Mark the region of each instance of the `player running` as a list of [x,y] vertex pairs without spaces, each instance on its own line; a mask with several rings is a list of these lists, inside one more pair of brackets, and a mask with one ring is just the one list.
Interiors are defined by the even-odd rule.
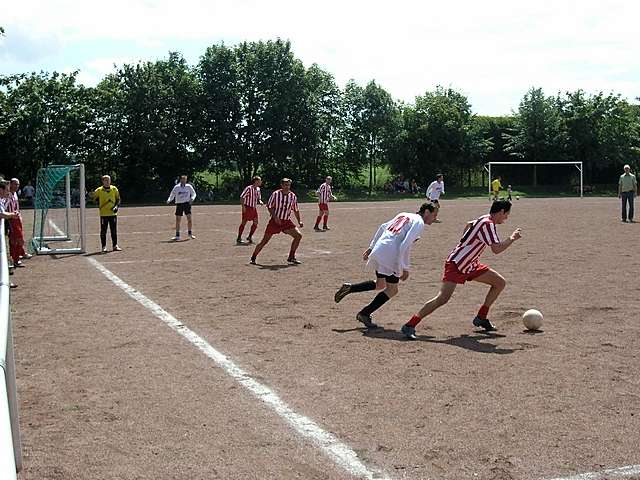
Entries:
[[317,217],[314,228],[315,231],[321,231],[319,224],[322,219],[323,221],[323,226],[322,230],[326,231],[330,229],[327,225],[329,214],[329,209],[328,205],[331,200],[336,200],[336,197],[332,193],[331,185],[332,181],[332,176],[327,176],[324,183],[320,185],[317,191],[318,196],[319,214]]
[[247,241],[251,245],[253,242],[252,237],[258,226],[258,220],[257,205],[263,205],[261,198],[261,192],[260,187],[262,183],[261,177],[255,175],[252,179],[251,184],[244,188],[240,196],[242,205],[242,216],[241,223],[238,230],[238,234],[236,242],[239,246],[243,244],[241,237],[247,222],[251,221],[253,222],[251,226]]
[[188,225],[188,234],[189,238],[194,239],[196,238],[192,231],[192,219],[191,206],[196,197],[196,193],[195,190],[191,184],[187,183],[187,175],[181,175],[178,183],[173,188],[167,200],[167,204],[169,204],[175,200],[176,209],[175,212],[176,219],[175,236],[171,239],[175,241],[180,241],[180,228],[182,216],[186,214]]
[[371,320],[371,314],[398,293],[398,284],[400,280],[404,281],[409,278],[411,247],[420,238],[425,225],[431,225],[436,217],[436,210],[432,204],[423,203],[417,213],[400,213],[391,220],[381,225],[374,236],[369,247],[363,254],[363,259],[368,262],[367,266],[375,269],[377,281],[372,280],[354,284],[344,283],[335,294],[334,299],[337,304],[348,294],[373,290],[384,290],[375,296],[373,301],[366,306],[356,315],[356,319],[370,329],[379,327]]
[[292,211],[296,217],[300,228],[304,227],[301,219],[296,196],[290,189],[292,181],[288,178],[281,179],[281,189],[274,191],[270,197],[267,206],[271,216],[262,239],[256,246],[250,260],[251,264],[256,265],[256,259],[258,255],[263,248],[269,241],[273,235],[283,232],[293,238],[287,262],[296,265],[302,263],[295,258],[296,251],[302,238],[302,234],[290,219]]
[[472,322],[474,326],[481,327],[486,331],[492,331],[497,330],[487,317],[489,309],[506,285],[506,281],[498,272],[479,262],[479,258],[488,245],[495,254],[503,252],[521,237],[521,231],[518,227],[507,240],[501,241],[498,237],[495,224],[502,224],[508,219],[512,204],[504,199],[493,202],[488,214],[466,224],[461,240],[446,259],[440,292],[423,306],[401,329],[402,333],[409,339],[416,339],[415,330],[416,325],[425,317],[449,301],[458,284],[463,284],[467,281],[474,280],[491,286],[483,304]]

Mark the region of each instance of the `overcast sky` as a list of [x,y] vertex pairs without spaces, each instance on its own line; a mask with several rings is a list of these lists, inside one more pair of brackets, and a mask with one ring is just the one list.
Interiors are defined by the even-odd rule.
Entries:
[[117,64],[164,58],[169,51],[180,51],[191,64],[196,64],[208,45],[223,42],[229,46],[245,40],[252,41],[280,38],[290,40],[295,55],[308,67],[314,62],[333,74],[341,88],[351,78],[364,85],[373,79],[398,99],[410,102],[417,96],[440,85],[457,89],[468,97],[475,113],[491,115],[509,114],[516,109],[524,93],[532,86],[542,87],[548,95],[580,88],[590,93],[615,92],[633,102],[640,95],[639,2],[632,0],[553,0],[452,0],[439,2],[406,0],[327,0],[308,2],[301,0],[115,0],[107,1],[77,0],[0,0],[0,24],[7,34],[0,41],[0,74],[40,71],[80,71],[79,81],[93,86]]

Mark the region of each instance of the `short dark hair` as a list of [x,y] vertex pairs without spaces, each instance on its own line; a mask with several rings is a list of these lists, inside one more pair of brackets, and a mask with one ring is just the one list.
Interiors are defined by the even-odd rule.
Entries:
[[500,199],[502,200],[497,200],[492,203],[489,214],[499,213],[497,212],[503,211],[506,213],[510,211],[511,209],[512,204],[508,200]]
[[424,212],[427,210],[432,213],[435,211],[435,207],[432,204],[428,203],[423,203],[420,207],[418,212],[417,213],[417,214],[422,215],[424,215]]
[[442,178],[443,176],[444,175],[440,173],[436,175],[436,179],[438,178]]

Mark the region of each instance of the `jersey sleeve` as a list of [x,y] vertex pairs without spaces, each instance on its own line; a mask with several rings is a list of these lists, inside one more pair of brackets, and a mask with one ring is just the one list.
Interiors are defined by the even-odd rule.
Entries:
[[240,197],[241,199],[245,199],[247,197],[248,193],[248,191],[249,187],[245,187],[243,191],[241,192]]
[[167,201],[169,203],[175,199],[176,191],[178,187],[176,184],[172,189],[168,198]]
[[382,235],[392,222],[393,220],[380,225],[380,226],[371,241],[369,247],[369,249],[373,249],[375,245]]
[[491,222],[485,222],[485,224],[480,227],[479,234],[479,238],[488,246],[500,243],[500,240],[498,236],[495,224]]
[[299,211],[298,203],[297,201],[297,197],[294,193],[293,196],[291,205],[292,211]]
[[192,203],[195,199],[197,195],[193,186],[191,185],[189,185],[190,193],[190,200]]
[[273,192],[269,198],[268,202],[267,207],[268,208],[270,209],[275,207],[275,200],[276,192]]
[[400,246],[400,250],[399,254],[400,260],[400,266],[403,271],[408,271],[410,268],[410,255],[413,244],[419,238],[423,231],[424,227],[424,223],[419,221],[414,221],[411,226]]

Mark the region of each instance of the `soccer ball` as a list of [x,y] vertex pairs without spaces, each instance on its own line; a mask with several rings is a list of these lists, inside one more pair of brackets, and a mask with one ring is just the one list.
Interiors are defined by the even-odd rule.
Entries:
[[542,325],[543,321],[543,316],[541,312],[535,309],[529,309],[524,313],[522,318],[524,325],[527,330],[539,330]]
[[516,200],[519,200],[519,196],[517,194],[516,196]]

